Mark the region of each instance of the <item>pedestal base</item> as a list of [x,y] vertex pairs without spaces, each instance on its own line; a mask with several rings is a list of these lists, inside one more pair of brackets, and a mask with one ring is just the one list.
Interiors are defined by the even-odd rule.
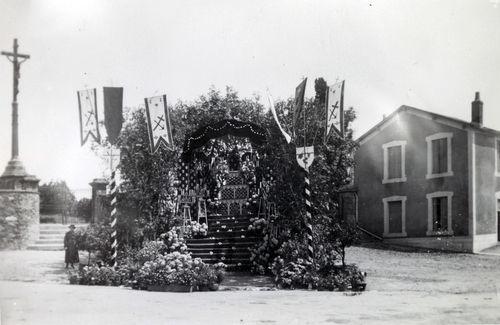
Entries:
[[38,187],[39,179],[33,175],[28,175],[20,159],[14,158],[8,164],[4,172],[0,178],[0,249],[23,249],[38,238],[39,216],[39,196]]
[[2,177],[19,176],[26,176],[28,175],[21,161],[16,157],[13,157],[8,163],[3,174],[2,173]]

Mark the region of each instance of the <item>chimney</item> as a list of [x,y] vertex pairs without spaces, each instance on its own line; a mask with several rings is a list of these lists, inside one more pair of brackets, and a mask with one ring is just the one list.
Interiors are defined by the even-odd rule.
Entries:
[[476,91],[475,95],[475,99],[471,104],[471,122],[475,125],[481,127],[483,123],[483,103],[480,99],[480,93]]

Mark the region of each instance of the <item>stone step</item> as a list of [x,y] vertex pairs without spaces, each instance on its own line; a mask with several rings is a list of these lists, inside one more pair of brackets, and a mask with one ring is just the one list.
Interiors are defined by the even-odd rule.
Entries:
[[41,230],[39,231],[40,235],[60,235],[64,236],[66,232],[65,230],[61,231],[62,230]]
[[53,251],[64,250],[63,244],[61,243],[60,245],[52,244],[35,244],[27,247],[28,250],[47,251]]
[[213,224],[209,224],[208,229],[211,230],[227,230],[232,229],[233,231],[238,230],[238,231],[242,229],[246,231],[247,229],[248,231],[249,224],[240,223],[236,223],[232,222],[234,223],[230,223],[224,224],[226,223]]
[[244,265],[250,265],[251,263],[249,257],[241,258],[223,258],[215,257],[216,256],[209,258],[202,258],[203,262],[209,264],[213,264],[221,262],[227,264],[232,264],[239,265],[237,264]]
[[191,248],[189,251],[194,254],[206,254],[212,252],[217,252],[223,254],[228,254],[232,253],[239,254],[249,254],[249,251],[250,252],[248,247],[238,247],[232,246],[234,247],[220,247],[198,248]]
[[215,254],[217,253],[210,254],[206,253],[208,254],[192,254],[193,259],[194,258],[200,258],[205,262],[209,260],[217,260],[231,262],[238,260],[236,261],[249,261],[250,259],[250,254],[225,254],[221,253]]
[[209,228],[212,227],[231,226],[243,226],[247,227],[251,224],[250,220],[210,220],[209,218],[208,223]]
[[[62,224],[46,223],[43,223],[39,224],[39,229],[44,230],[61,230],[68,231],[69,229],[69,225]],[[89,225],[87,224],[75,224],[75,226],[78,230],[78,228],[83,228]]]
[[35,246],[37,244],[56,244],[63,245],[64,240],[63,239],[57,240],[59,239],[52,239],[54,240],[48,239],[44,239],[42,240],[38,240],[35,242]]
[[237,214],[235,215],[209,215],[208,218],[209,222],[220,221],[229,221],[233,220],[242,221],[249,221],[252,216],[253,215],[245,214],[241,215]]
[[244,234],[242,238],[240,234],[240,236],[234,237],[220,237],[222,238],[214,237],[199,238],[193,239],[188,239],[187,242],[188,246],[192,244],[200,244],[205,243],[218,244],[220,241],[222,244],[229,243],[238,243],[249,242],[254,243],[259,240],[259,237],[251,236],[245,236]]
[[241,237],[241,235],[246,236],[244,237],[248,236],[247,232],[249,232],[247,230],[233,231],[224,230],[216,231],[210,231],[209,229],[207,236],[208,237],[220,238],[224,238]]
[[43,240],[48,239],[48,240],[57,239],[63,240],[64,238],[64,234],[40,234],[39,236],[39,240]]
[[256,243],[254,242],[249,241],[239,242],[224,242],[220,241],[222,242],[206,243],[189,243],[188,245],[190,249],[190,250],[197,249],[208,249],[223,248],[221,249],[236,247],[236,249],[249,248],[254,247],[252,246]]

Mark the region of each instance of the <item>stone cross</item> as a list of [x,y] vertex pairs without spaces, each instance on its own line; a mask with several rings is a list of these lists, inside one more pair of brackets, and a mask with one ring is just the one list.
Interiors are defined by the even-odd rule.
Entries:
[[18,44],[17,39],[14,39],[13,52],[2,51],[0,55],[5,55],[9,61],[13,63],[13,91],[12,114],[12,158],[13,160],[17,158],[19,154],[18,135],[18,111],[17,96],[19,92],[20,65],[25,61],[31,57],[29,55],[23,54],[18,53]]

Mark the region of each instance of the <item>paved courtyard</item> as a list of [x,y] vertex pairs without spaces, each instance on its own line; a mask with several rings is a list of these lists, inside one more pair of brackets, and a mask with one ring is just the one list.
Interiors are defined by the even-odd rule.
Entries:
[[202,292],[189,294],[143,292],[125,288],[73,286],[66,284],[66,275],[61,262],[63,252],[0,252],[0,303],[2,324],[228,324],[311,324],[362,323],[436,324],[443,323],[500,323],[500,256],[396,251],[365,247],[353,247],[348,250],[348,262],[357,264],[369,274],[367,291],[358,295],[335,292],[293,291],[262,291],[255,287],[250,287],[243,291]]

